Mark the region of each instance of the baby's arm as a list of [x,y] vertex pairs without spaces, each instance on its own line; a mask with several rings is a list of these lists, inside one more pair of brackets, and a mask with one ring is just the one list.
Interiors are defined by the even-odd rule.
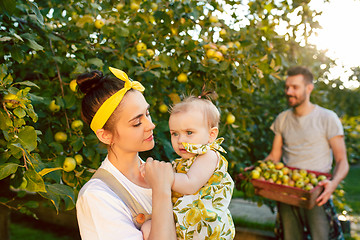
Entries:
[[196,193],[201,187],[205,185],[212,175],[213,174],[218,162],[218,154],[214,151],[210,150],[203,154],[198,156],[186,174],[182,173],[175,173],[175,178],[174,182],[171,189],[179,193],[187,195]]

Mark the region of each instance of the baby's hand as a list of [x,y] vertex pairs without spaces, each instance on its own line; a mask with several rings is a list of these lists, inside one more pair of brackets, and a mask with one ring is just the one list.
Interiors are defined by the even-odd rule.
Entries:
[[140,167],[139,165],[139,170],[142,177],[145,178],[145,163],[141,163]]

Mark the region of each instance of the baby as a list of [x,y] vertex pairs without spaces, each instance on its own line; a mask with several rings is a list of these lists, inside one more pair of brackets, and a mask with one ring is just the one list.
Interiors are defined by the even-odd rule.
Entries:
[[[172,107],[169,121],[169,125],[171,136],[171,142],[175,151],[181,158],[174,160],[173,167],[175,172],[175,179],[172,187],[173,193],[173,208],[176,224],[177,239],[233,239],[235,234],[235,230],[231,215],[228,209],[234,187],[234,183],[227,171],[228,162],[219,152],[226,152],[220,145],[224,138],[218,138],[220,114],[215,105],[208,99],[193,96],[189,96],[181,102]],[[146,221],[141,229],[146,240],[150,229],[150,221]]]

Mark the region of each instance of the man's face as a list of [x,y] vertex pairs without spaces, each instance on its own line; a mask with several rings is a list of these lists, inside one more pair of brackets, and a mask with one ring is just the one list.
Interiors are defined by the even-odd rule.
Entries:
[[305,102],[309,100],[310,94],[312,90],[312,84],[305,84],[304,77],[301,75],[296,75],[294,76],[290,76],[286,79],[285,88],[285,93],[288,103],[289,106],[295,108],[301,105]]

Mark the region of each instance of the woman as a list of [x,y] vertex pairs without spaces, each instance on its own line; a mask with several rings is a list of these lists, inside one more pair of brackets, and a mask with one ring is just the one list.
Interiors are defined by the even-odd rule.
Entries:
[[[113,175],[148,213],[152,213],[152,225],[149,239],[176,239],[175,227],[173,217],[171,199],[171,188],[174,178],[171,164],[150,159],[147,159],[145,166],[147,173],[144,180],[138,169],[142,161],[139,157],[138,152],[150,150],[154,147],[153,130],[156,126],[152,123],[149,111],[149,105],[142,94],[144,87],[138,82],[131,82],[125,73],[115,68],[109,70],[118,78],[104,77],[100,71],[94,71],[90,73],[84,73],[77,78],[77,82],[81,91],[85,94],[82,104],[82,114],[84,121],[88,123],[100,141],[108,145],[108,154],[99,169],[104,169]],[[143,239],[142,233],[134,224],[131,213],[125,202],[112,191],[106,183],[99,179],[91,178],[82,188],[79,194],[76,206],[81,237],[86,240],[91,239]]]

